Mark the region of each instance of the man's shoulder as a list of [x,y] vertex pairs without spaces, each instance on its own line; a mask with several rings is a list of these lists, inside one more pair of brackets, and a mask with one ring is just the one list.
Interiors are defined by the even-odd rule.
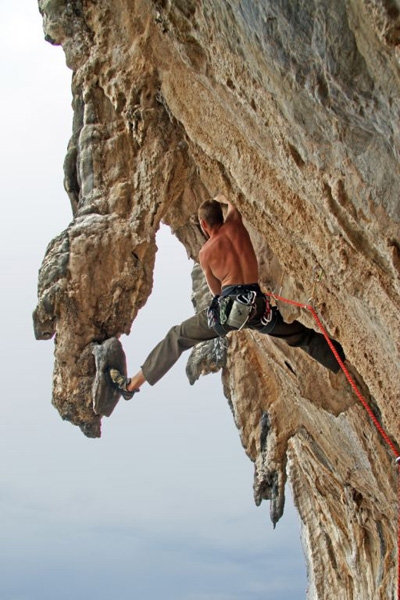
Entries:
[[203,262],[208,253],[208,249],[210,240],[207,240],[203,245],[200,250],[199,253],[199,257],[200,263],[203,259]]
[[214,244],[214,239],[208,239],[203,245],[200,250],[199,255],[201,257],[206,257],[209,253]]

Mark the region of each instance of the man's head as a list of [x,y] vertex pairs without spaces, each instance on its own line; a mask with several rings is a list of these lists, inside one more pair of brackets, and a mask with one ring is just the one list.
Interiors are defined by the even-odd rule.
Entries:
[[200,223],[204,220],[206,224],[211,230],[222,225],[224,221],[222,209],[221,204],[215,200],[211,199],[213,200],[208,200],[202,203],[198,211],[198,216]]

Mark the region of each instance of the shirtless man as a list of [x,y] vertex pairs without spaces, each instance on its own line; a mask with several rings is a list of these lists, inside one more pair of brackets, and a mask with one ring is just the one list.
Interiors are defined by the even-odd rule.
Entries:
[[[270,307],[268,300],[261,290],[258,283],[258,264],[254,249],[248,232],[243,224],[240,212],[222,195],[218,195],[215,199],[205,202],[200,206],[198,214],[201,228],[207,239],[199,254],[199,261],[214,299],[209,308],[186,320],[179,325],[172,327],[165,337],[149,354],[138,373],[131,378],[127,378],[114,368],[110,370],[111,379],[126,400],[130,399],[146,381],[152,386],[159,381],[178,359],[183,352],[202,342],[226,335],[228,332],[244,328],[248,328],[282,339],[291,346],[299,346],[316,360],[334,372],[338,372],[339,366],[323,335],[316,332],[297,321],[289,324],[285,323],[277,307]],[[339,343],[332,340],[341,357],[346,358]],[[221,203],[229,206],[224,220]]]
[[214,296],[221,294],[222,287],[229,285],[242,284],[252,284],[258,282],[258,263],[250,237],[243,224],[241,215],[223,195],[219,195],[213,200],[228,205],[225,221],[221,223],[222,213],[211,203],[204,203],[199,211],[199,217],[200,225],[208,240],[203,246],[199,254],[199,261],[211,292]]

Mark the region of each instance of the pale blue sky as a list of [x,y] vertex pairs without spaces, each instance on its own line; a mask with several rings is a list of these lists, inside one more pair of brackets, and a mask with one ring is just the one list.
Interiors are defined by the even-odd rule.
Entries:
[[[298,519],[291,504],[274,532],[270,523],[268,503],[256,509],[252,496],[253,466],[244,454],[228,405],[222,394],[219,375],[202,378],[193,388],[186,382],[184,358],[155,388],[145,387],[131,403],[121,402],[112,417],[103,421],[103,437],[99,440],[86,439],[79,429],[63,421],[51,404],[51,387],[53,342],[34,341],[31,314],[36,302],[37,273],[48,241],[66,227],[71,218],[69,202],[62,186],[62,166],[71,129],[70,73],[66,67],[62,50],[44,42],[36,0],[0,1],[2,72],[0,102],[2,118],[1,161],[2,204],[0,269],[2,282],[2,411],[0,423],[0,504],[2,519],[0,546],[0,596],[2,600],[126,600],[139,597],[148,600],[298,600],[305,598],[305,567],[300,547]],[[160,236],[154,293],[124,342],[131,370],[136,370],[147,353],[171,325],[190,315],[190,264],[183,249],[164,228]],[[181,303],[171,302],[169,282],[179,271]]]

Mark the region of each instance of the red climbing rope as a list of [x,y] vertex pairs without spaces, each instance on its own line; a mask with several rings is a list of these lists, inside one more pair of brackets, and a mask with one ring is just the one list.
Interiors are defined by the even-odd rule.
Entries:
[[396,460],[398,468],[398,600],[400,600],[400,461],[399,456]]
[[398,469],[398,519],[397,523],[398,533],[398,576],[397,580],[398,594],[398,600],[400,600],[400,455],[395,445],[383,428],[379,422],[365,398],[364,398],[350,374],[346,366],[340,357],[315,310],[310,304],[303,304],[277,295],[273,293],[266,292],[266,295],[270,296],[277,300],[309,311],[312,315],[319,329],[324,336],[328,344],[352,388],[364,407],[373,423],[382,437],[390,447],[395,456]]
[[268,292],[266,294],[280,301],[308,310],[312,315],[318,327],[323,335],[351,386],[367,412],[375,426],[383,438],[392,450],[396,458],[400,458],[400,455],[396,447],[379,422],[366,400],[361,393],[351,376],[346,366],[340,357],[315,310],[310,304],[305,304],[290,300]]

